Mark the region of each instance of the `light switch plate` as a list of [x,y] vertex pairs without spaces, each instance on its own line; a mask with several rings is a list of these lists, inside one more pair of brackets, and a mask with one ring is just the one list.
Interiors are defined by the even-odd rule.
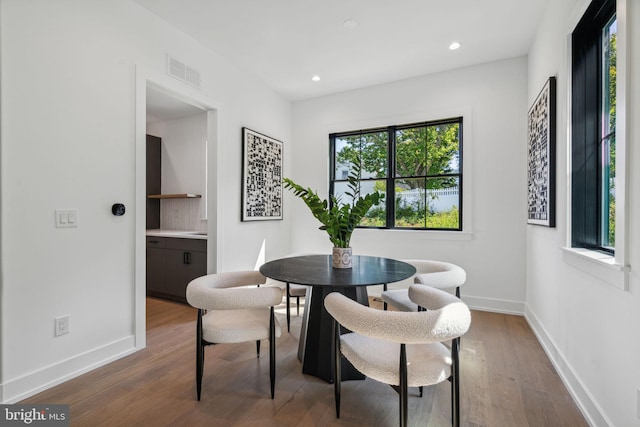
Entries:
[[78,211],[75,209],[55,209],[56,228],[73,228],[78,227]]

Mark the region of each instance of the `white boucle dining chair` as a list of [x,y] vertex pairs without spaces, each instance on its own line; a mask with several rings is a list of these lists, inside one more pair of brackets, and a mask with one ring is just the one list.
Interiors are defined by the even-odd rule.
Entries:
[[[433,385],[447,380],[451,381],[452,415],[452,425],[460,426],[459,351],[457,338],[466,333],[470,326],[471,316],[468,307],[458,298],[444,291],[427,286],[411,285],[408,291],[411,301],[428,310],[417,312],[384,311],[362,305],[337,292],[326,295],[324,306],[334,319],[334,335],[335,343],[333,370],[336,416],[340,418],[341,380],[341,355],[366,377],[391,385],[399,394],[400,427],[406,427],[408,414],[408,387],[417,387]],[[340,325],[351,332],[340,335]],[[452,341],[450,349],[442,343]]]
[[[416,268],[416,273],[413,278],[414,284],[420,284],[444,290],[455,290],[456,297],[460,298],[460,287],[466,282],[466,273],[464,269],[457,265],[451,263],[439,261],[415,259],[402,260],[412,265]],[[407,288],[386,290],[386,286],[381,295],[385,308],[390,305],[399,310],[404,311],[417,311],[421,308],[409,299]]]
[[259,271],[236,271],[208,275],[196,278],[189,283],[186,290],[187,301],[192,306],[198,309],[196,329],[197,350],[196,355],[196,378],[197,400],[200,401],[204,364],[204,348],[209,345],[227,343],[238,343],[250,341],[256,341],[257,355],[260,356],[260,341],[268,338],[270,346],[270,376],[271,398],[274,399],[275,383],[275,339],[281,336],[281,328],[274,314],[274,307],[282,302],[282,291],[274,287],[254,287],[265,283],[266,279]]

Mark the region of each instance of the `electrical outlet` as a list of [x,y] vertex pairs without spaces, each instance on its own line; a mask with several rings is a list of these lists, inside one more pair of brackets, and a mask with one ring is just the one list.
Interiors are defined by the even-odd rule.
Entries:
[[68,316],[62,316],[64,317],[55,318],[55,336],[59,336],[61,335],[68,334],[69,332],[69,323],[70,317]]

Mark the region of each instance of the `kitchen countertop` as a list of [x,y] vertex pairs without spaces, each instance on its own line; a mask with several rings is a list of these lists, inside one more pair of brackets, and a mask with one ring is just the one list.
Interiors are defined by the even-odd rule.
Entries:
[[147,229],[146,232],[146,236],[162,237],[183,238],[205,240],[207,240],[207,236],[206,232],[189,231],[177,230],[153,229]]

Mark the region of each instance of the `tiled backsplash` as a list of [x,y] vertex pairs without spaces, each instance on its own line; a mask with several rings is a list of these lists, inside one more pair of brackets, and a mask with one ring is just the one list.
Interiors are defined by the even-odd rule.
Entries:
[[168,230],[189,230],[207,232],[207,221],[202,219],[202,208],[203,198],[186,198],[184,199],[162,199],[160,202],[160,228]]

